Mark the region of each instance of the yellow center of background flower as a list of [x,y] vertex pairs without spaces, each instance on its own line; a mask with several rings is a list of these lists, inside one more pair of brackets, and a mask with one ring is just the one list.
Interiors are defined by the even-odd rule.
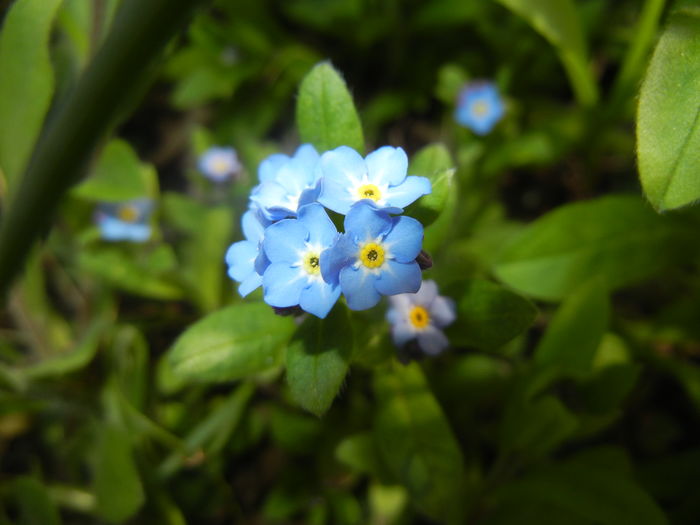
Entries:
[[226,159],[222,158],[216,158],[212,163],[212,167],[215,174],[222,175],[227,174],[229,170],[229,164]]
[[358,187],[358,196],[362,199],[370,199],[376,202],[381,198],[381,192],[377,186],[373,184],[366,184]]
[[363,265],[369,268],[378,268],[384,263],[385,253],[381,245],[371,242],[364,245],[361,249],[359,258]]
[[484,116],[488,113],[489,105],[484,101],[476,101],[472,106],[472,111],[474,115],[479,117]]
[[320,259],[319,254],[311,252],[305,256],[303,265],[306,272],[310,275],[318,275],[320,272]]
[[428,312],[424,307],[416,305],[411,310],[409,313],[409,321],[414,327],[418,329],[422,329],[426,327],[430,322],[430,316]]
[[138,217],[138,212],[135,207],[131,206],[122,206],[118,212],[118,216],[120,220],[126,222],[131,223],[136,221]]

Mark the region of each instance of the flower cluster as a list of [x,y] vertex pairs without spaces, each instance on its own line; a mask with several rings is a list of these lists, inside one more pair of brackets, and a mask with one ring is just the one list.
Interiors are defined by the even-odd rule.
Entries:
[[95,214],[95,221],[100,229],[101,237],[107,241],[119,241],[146,242],[151,237],[151,228],[149,222],[154,203],[149,199],[143,198],[117,203],[103,203],[99,205]]
[[[401,215],[403,208],[431,191],[430,181],[425,177],[407,176],[408,160],[403,149],[385,146],[364,157],[351,148],[342,146],[321,155],[310,145],[304,144],[291,156],[275,153],[259,165],[259,184],[251,191],[249,209],[241,218],[245,240],[232,244],[226,255],[229,276],[240,283],[239,292],[243,297],[262,285],[264,301],[276,308],[298,307],[321,318],[325,317],[342,293],[351,309],[362,310],[376,305],[382,296],[416,292],[421,286],[421,270],[416,260],[422,248],[423,227],[416,219]],[[344,232],[338,232],[327,210],[344,215]]]
[[496,86],[489,82],[480,81],[466,85],[460,92],[455,113],[455,120],[463,126],[467,127],[477,134],[482,135],[488,134],[504,115],[504,105]]

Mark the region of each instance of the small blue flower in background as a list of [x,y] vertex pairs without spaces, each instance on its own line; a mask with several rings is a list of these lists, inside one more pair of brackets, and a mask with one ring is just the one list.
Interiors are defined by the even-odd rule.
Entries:
[[[352,206],[345,218],[345,233],[341,235],[333,246],[321,254],[321,270],[326,281],[332,284],[339,284],[350,308],[354,310],[364,310],[377,304],[382,295],[391,295],[418,291],[421,281],[421,270],[415,260],[421,250],[423,237],[423,226],[416,220],[406,216],[391,217],[387,210],[380,210],[371,200],[362,200]],[[400,210],[392,209],[392,213]]]
[[395,344],[400,347],[415,339],[422,350],[429,355],[436,355],[446,348],[450,344],[441,329],[452,323],[456,319],[454,301],[450,298],[439,296],[437,286],[434,281],[429,280],[423,282],[417,293],[413,294],[400,294],[389,297],[390,307],[387,313],[387,319],[391,324],[392,337]]
[[431,192],[431,184],[428,178],[416,176],[407,176],[408,159],[403,149],[385,146],[371,153],[365,158],[350,147],[341,146],[322,155],[319,164],[322,180],[318,201],[328,208],[338,213],[347,214],[353,204],[363,199],[371,199],[379,208],[392,207],[403,208],[420,197]]
[[316,169],[319,158],[317,151],[309,143],[300,146],[292,157],[282,154],[273,154],[261,163],[258,173],[260,182],[251,192],[251,201],[260,208],[267,219],[274,221],[290,217],[295,217],[298,209],[304,205],[315,201],[318,193],[318,173]]
[[210,148],[200,156],[198,163],[198,169],[208,178],[216,182],[220,182],[231,178],[240,173],[241,169],[241,165],[239,161],[235,149],[228,147],[219,147],[215,146]]
[[228,266],[228,273],[231,278],[241,283],[238,290],[243,298],[261,285],[263,281],[263,274],[269,263],[262,246],[265,228],[270,224],[257,209],[249,209],[243,216],[241,221],[245,240],[237,242],[231,245],[226,254],[225,259]]
[[315,202],[301,207],[298,212],[298,219],[284,219],[269,226],[265,231],[263,246],[270,263],[263,275],[264,301],[274,307],[289,307],[298,305],[305,311],[322,318],[326,316],[337,300],[340,294],[340,286],[324,282],[321,271],[321,253],[335,242],[338,236],[338,232],[322,206]]
[[153,205],[150,199],[136,199],[135,200],[118,203],[103,203],[99,205],[95,216],[95,220],[100,230],[101,236],[105,241],[121,241],[144,242],[150,238],[151,232],[149,221]]
[[469,128],[477,134],[484,135],[490,132],[495,125],[504,115],[504,107],[503,102],[495,85],[489,82],[477,82],[469,85],[462,89],[459,95],[457,107],[455,113],[455,118],[458,123]]

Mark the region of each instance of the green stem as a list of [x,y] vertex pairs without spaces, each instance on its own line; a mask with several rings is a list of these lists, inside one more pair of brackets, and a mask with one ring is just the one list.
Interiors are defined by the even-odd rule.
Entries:
[[149,77],[149,70],[172,36],[183,28],[197,7],[208,0],[125,0],[104,43],[77,85],[44,128],[25,173],[0,226],[0,297],[4,298],[11,283],[21,269],[34,242],[48,230],[53,215],[63,194],[82,177],[91,153],[118,118],[126,103],[132,100],[143,87],[143,79]]

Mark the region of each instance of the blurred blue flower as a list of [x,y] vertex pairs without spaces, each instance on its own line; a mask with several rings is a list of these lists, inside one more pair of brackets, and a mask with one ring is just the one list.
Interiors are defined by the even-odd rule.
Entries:
[[312,203],[299,208],[298,219],[285,219],[273,224],[266,229],[263,247],[271,263],[264,272],[263,280],[264,300],[273,307],[289,307],[298,305],[305,311],[322,318],[326,316],[340,295],[340,287],[336,284],[329,284],[323,280],[320,261],[321,253],[335,242],[338,232],[322,206],[316,203]]
[[244,297],[261,285],[263,280],[263,274],[269,263],[262,246],[265,228],[270,224],[258,210],[254,208],[243,214],[241,222],[245,240],[234,243],[229,248],[225,256],[225,260],[228,266],[228,274],[232,279],[241,283],[238,289],[240,295]]
[[200,156],[198,163],[198,169],[208,178],[216,182],[220,182],[228,179],[240,173],[241,165],[238,159],[236,151],[230,147],[219,147],[215,146],[210,148]]
[[333,246],[321,254],[321,269],[325,280],[332,284],[339,284],[350,308],[354,310],[363,310],[376,305],[382,295],[391,295],[418,291],[421,281],[421,271],[415,260],[422,248],[423,226],[416,220],[406,216],[390,217],[389,211],[393,213],[400,210],[380,210],[371,200],[361,200],[352,206],[345,218],[345,233],[341,235]]
[[150,199],[136,199],[135,200],[117,203],[103,203],[99,205],[95,215],[95,220],[100,230],[101,236],[105,241],[121,241],[144,242],[150,238],[151,232],[149,221],[153,205]]
[[497,88],[492,82],[477,82],[468,85],[462,89],[459,95],[455,116],[456,121],[460,124],[471,129],[475,134],[484,135],[490,132],[495,125],[504,115],[504,105]]
[[321,175],[321,190],[318,199],[321,204],[338,213],[347,214],[353,204],[364,199],[372,200],[378,208],[395,207],[402,208],[413,202],[421,196],[431,193],[431,184],[428,178],[416,176],[407,176],[408,160],[403,149],[384,146],[373,152],[363,159],[361,155],[348,146],[341,146],[322,155],[319,164]]
[[261,209],[267,219],[274,221],[290,217],[295,217],[298,210],[301,206],[315,201],[318,193],[318,174],[316,170],[319,156],[314,147],[309,144],[305,144],[300,146],[292,157],[282,154],[274,154],[265,159],[260,165],[258,172],[260,184],[252,190],[250,200]]
[[389,297],[390,307],[387,313],[387,319],[391,324],[392,337],[395,344],[400,347],[415,339],[425,354],[436,355],[447,347],[449,343],[441,329],[452,323],[456,318],[454,301],[450,298],[439,296],[436,283],[431,280],[423,282],[417,293],[413,294],[400,294]]

